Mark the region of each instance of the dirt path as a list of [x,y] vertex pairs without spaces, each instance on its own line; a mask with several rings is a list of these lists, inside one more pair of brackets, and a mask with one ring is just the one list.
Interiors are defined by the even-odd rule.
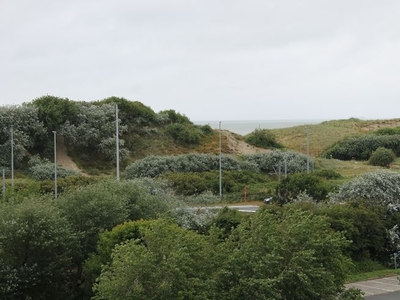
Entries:
[[76,164],[72,161],[71,157],[68,156],[66,147],[64,142],[64,138],[62,136],[58,135],[57,136],[57,164],[65,168],[66,169],[81,172],[81,171]]
[[268,149],[258,148],[248,144],[246,142],[236,139],[234,135],[229,131],[223,129],[222,134],[226,137],[227,141],[227,145],[231,153],[235,155],[244,155],[260,153],[266,153],[272,151]]

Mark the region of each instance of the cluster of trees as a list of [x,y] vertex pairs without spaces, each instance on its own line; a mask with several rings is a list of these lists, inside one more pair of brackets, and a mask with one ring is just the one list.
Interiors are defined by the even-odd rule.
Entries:
[[[217,227],[218,221],[212,226],[207,234],[201,234],[179,227],[170,221],[161,219],[147,223],[134,224],[128,223],[116,228],[115,232],[107,233],[103,243],[99,243],[98,252],[106,263],[94,287],[95,295],[93,299],[262,299],[333,299],[343,291],[343,285],[350,262],[343,251],[348,245],[342,234],[331,229],[325,217],[296,209],[286,209],[278,213],[266,210],[244,219],[226,235],[225,227]],[[110,252],[110,240],[114,243],[114,250]]]
[[101,182],[72,190],[62,193],[57,200],[31,193],[25,197],[13,195],[7,198],[0,205],[0,299],[80,299],[88,297],[87,292],[83,289],[85,278],[83,271],[84,262],[96,248],[99,233],[105,230],[110,230],[115,226],[129,220],[150,219],[181,205],[178,198],[169,193],[164,183],[143,179],[134,181],[114,182]]
[[[378,222],[370,216],[360,223],[361,213],[373,211],[365,207],[349,217],[350,206],[336,205],[326,209],[316,206],[287,205],[282,207],[268,205],[252,216],[227,209],[222,210],[200,226],[198,222],[187,222],[186,213],[197,219],[205,219],[201,214],[181,209],[182,215],[174,208],[182,206],[181,199],[174,196],[165,184],[151,179],[143,179],[132,181],[107,181],[65,192],[56,200],[46,197],[32,196],[25,198],[11,198],[1,204],[0,217],[0,299],[235,299],[335,299],[339,295],[340,299],[362,299],[359,293],[355,292],[358,298],[348,298],[343,291],[346,276],[351,268],[351,255],[359,251],[371,256],[375,256],[382,228],[377,224],[369,236],[358,230],[344,231],[343,222],[347,221],[345,229],[355,226],[364,227],[366,221]],[[348,241],[351,237],[358,247]]]

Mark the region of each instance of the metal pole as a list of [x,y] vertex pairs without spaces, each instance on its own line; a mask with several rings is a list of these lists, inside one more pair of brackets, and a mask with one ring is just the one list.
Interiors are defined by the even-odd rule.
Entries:
[[219,186],[220,200],[222,200],[222,150],[221,133],[221,121],[219,121]]
[[14,156],[13,151],[14,146],[13,131],[13,125],[11,125],[10,138],[11,136],[11,182],[12,188],[14,185]]
[[285,158],[284,163],[284,168],[285,178],[287,178],[287,162]]
[[57,140],[56,131],[53,131],[54,137],[54,195],[56,199],[57,197]]
[[2,172],[2,193],[4,199],[6,191],[5,178],[5,170],[3,167]]
[[119,139],[118,114],[118,106],[116,103],[116,171],[117,181],[121,180],[120,179],[119,161]]
[[309,147],[309,127],[307,127],[307,172],[309,172],[310,166]]

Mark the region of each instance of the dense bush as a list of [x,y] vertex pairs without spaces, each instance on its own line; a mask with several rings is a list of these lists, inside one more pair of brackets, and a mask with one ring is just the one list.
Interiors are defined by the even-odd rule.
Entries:
[[[293,151],[282,151],[277,150],[266,153],[262,153],[249,155],[244,155],[243,158],[246,161],[252,164],[256,165],[259,170],[266,173],[271,173],[278,174],[279,170],[283,173],[286,165],[286,170],[288,174],[291,174],[304,171],[307,169],[307,156],[303,154]],[[313,169],[314,162],[310,159],[310,169]]]
[[[142,238],[125,242],[115,246],[110,263],[105,266],[94,287],[95,295],[94,299],[204,299],[293,299],[300,300],[333,299],[342,290],[349,261],[342,252],[347,243],[341,234],[332,231],[326,218],[297,210],[288,210],[275,214],[263,210],[245,221],[235,220],[229,217],[226,225],[223,220],[220,228],[213,228],[209,235],[201,235],[178,227],[165,220],[158,220],[145,230]],[[227,233],[225,226],[233,225]]]
[[11,168],[11,131],[13,136],[13,157],[14,167],[20,167],[29,152],[34,150],[42,144],[46,142],[47,137],[46,130],[38,116],[38,110],[36,107],[22,105],[24,106],[4,106],[0,107],[0,166],[6,166]]
[[394,153],[391,149],[387,149],[383,147],[380,147],[373,151],[369,159],[369,164],[376,166],[388,166],[394,161],[396,157]]
[[[67,120],[61,127],[60,132],[63,136],[68,146],[69,146],[73,149],[79,149],[83,152],[95,153],[110,161],[115,161],[116,157],[115,150],[116,141],[115,132],[116,128],[115,119],[115,107],[111,104],[94,105],[96,104],[82,102],[77,104],[78,106],[78,113],[74,121]],[[129,151],[123,147],[124,145],[124,140],[119,138],[120,146],[120,158],[122,159],[128,155]],[[127,131],[127,125],[119,124],[119,133],[122,134]]]
[[353,242],[348,246],[349,254],[352,258],[354,260],[358,261],[371,258],[380,260],[388,256],[389,242],[388,233],[385,227],[385,222],[383,218],[383,214],[381,209],[359,203],[350,203],[352,204],[321,206],[319,213],[327,216],[332,228],[336,231],[344,232],[347,239]]
[[198,126],[196,127],[200,128],[201,132],[205,135],[211,135],[215,132],[214,131],[211,127],[210,125],[206,124],[207,125]]
[[175,141],[179,143],[191,145],[192,144],[197,144],[199,143],[201,139],[201,135],[199,130],[194,126],[189,126],[185,124],[178,123],[174,123],[167,126],[167,132],[173,137]]
[[323,157],[330,158],[330,157],[343,160],[349,160],[353,159],[364,160],[368,160],[372,152],[380,147],[384,147],[392,150],[398,157],[400,154],[400,135],[383,135],[365,134],[346,138],[336,143],[324,151],[322,155]]
[[383,170],[364,174],[357,178],[347,182],[342,185],[337,192],[331,193],[329,196],[331,200],[336,202],[355,201],[365,201],[374,205],[393,206],[398,207],[400,204],[400,174],[394,172]]
[[[198,172],[205,172],[219,169],[219,156],[211,154],[183,154],[185,155],[171,156],[149,156],[143,159],[137,161],[126,167],[124,174],[127,178],[150,177],[154,177],[171,172],[183,173]],[[221,160],[221,168],[224,170],[245,170],[251,169],[255,170],[255,166],[250,163],[240,161],[231,156],[226,155],[222,155]]]
[[99,105],[106,104],[118,104],[119,116],[123,124],[127,124],[129,131],[140,131],[140,127],[147,126],[154,124],[156,119],[156,113],[149,107],[145,105],[138,101],[130,101],[124,98],[114,97],[110,97],[93,104]]
[[246,143],[262,148],[283,148],[283,145],[277,142],[275,136],[271,130],[265,129],[257,129],[252,132],[252,133],[248,134],[245,138]]
[[[43,180],[54,179],[54,164],[52,163],[46,163],[42,164],[37,164],[29,168],[29,171],[32,177],[36,180]],[[57,177],[64,178],[69,176],[73,176],[78,174],[77,172],[72,170],[68,170],[62,167],[58,166],[57,167]]]
[[278,185],[276,189],[276,195],[278,199],[281,203],[286,203],[290,202],[295,201],[298,196],[303,194],[303,193],[309,196],[317,202],[326,200],[327,196],[329,192],[329,186],[322,179],[311,173],[298,173],[289,176],[281,181]]
[[162,118],[165,122],[165,124],[171,124],[176,123],[188,125],[193,125],[193,124],[188,117],[179,113],[178,114],[175,110],[170,109],[170,110],[159,111],[159,115],[164,117],[160,117],[161,120]]
[[68,120],[72,123],[78,112],[78,108],[76,102],[70,100],[66,98],[62,98],[49,95],[47,95],[34,99],[30,105],[32,105],[38,109],[39,120],[43,123],[49,133],[56,131]]
[[400,135],[400,127],[396,127],[394,128],[384,128],[374,131],[373,134],[380,135]]
[[0,299],[73,299],[73,294],[71,290],[74,286],[71,267],[78,248],[75,234],[71,230],[67,221],[48,199],[39,199],[29,198],[21,203],[0,204]]
[[[186,173],[168,173],[162,176],[161,178],[168,180],[176,193],[184,195],[190,195],[199,194],[208,191],[212,191],[216,196],[219,192],[219,175],[218,171],[212,171],[208,172]],[[230,193],[242,193],[244,186],[247,185],[256,184],[265,185],[270,179],[264,175],[258,172],[245,170],[241,171],[224,171],[222,175],[222,190],[223,194]]]

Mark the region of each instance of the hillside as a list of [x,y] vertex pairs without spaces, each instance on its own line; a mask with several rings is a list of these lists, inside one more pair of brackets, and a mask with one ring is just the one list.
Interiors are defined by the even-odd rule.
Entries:
[[[317,124],[312,124],[305,126],[298,126],[271,130],[275,135],[278,142],[282,144],[288,149],[300,152],[306,154],[307,130],[307,126],[309,129],[309,138],[310,156],[317,157],[328,147],[334,143],[348,136],[371,132],[383,128],[391,127],[392,128],[400,126],[400,119],[384,120],[361,120],[352,118],[345,120],[337,120],[327,121]],[[213,134],[202,138],[201,142],[197,145],[182,145],[174,143],[164,134],[158,134],[154,133],[140,136],[136,141],[136,147],[131,153],[130,157],[126,163],[129,163],[149,155],[175,155],[189,153],[219,153],[219,137],[218,130],[215,130]],[[237,156],[245,154],[251,154],[272,151],[269,149],[264,149],[255,147],[244,142],[244,136],[239,135],[226,130],[222,130],[221,137],[221,144],[223,153]],[[352,163],[344,162],[336,166],[347,174],[363,172],[364,167],[359,164],[355,165]],[[73,160],[84,169],[88,167],[81,164],[79,153],[73,154]],[[59,162],[66,168],[70,168],[71,162],[66,157],[66,163]]]
[[[53,157],[54,132],[57,132],[58,141],[58,163],[69,169],[79,169],[88,174],[111,174],[115,168],[115,137],[117,109],[120,138],[120,153],[121,169],[135,161],[151,155],[166,156],[193,153],[212,153],[216,154],[220,153],[219,132],[208,125],[196,125],[185,116],[171,109],[157,112],[140,102],[115,97],[111,97],[95,102],[76,101],[47,95],[20,106],[10,107],[0,107],[0,125],[1,133],[0,146],[9,149],[11,135],[9,128],[14,126],[14,159],[16,169],[26,170],[31,156],[35,156],[52,161]],[[319,157],[325,149],[346,137],[369,132],[388,127],[400,127],[400,119],[386,120],[361,120],[352,118],[347,120],[334,120],[315,124],[270,130],[270,138],[281,144],[287,149],[306,154],[308,140],[311,157]],[[245,142],[247,137],[223,130],[221,146],[223,154],[239,155],[265,152],[271,150],[254,147]],[[4,166],[9,164],[8,151],[0,154],[0,160]],[[259,145],[271,145],[271,143],[259,143],[253,139]]]
[[348,136],[371,132],[379,129],[391,127],[392,128],[400,126],[400,119],[380,120],[361,120],[352,118],[345,120],[338,120],[326,121],[319,124],[312,124],[305,126],[297,126],[288,128],[276,129],[271,130],[276,136],[277,141],[283,144],[286,148],[306,154],[307,136],[307,126],[309,129],[309,138],[310,156],[318,157],[327,147]]

